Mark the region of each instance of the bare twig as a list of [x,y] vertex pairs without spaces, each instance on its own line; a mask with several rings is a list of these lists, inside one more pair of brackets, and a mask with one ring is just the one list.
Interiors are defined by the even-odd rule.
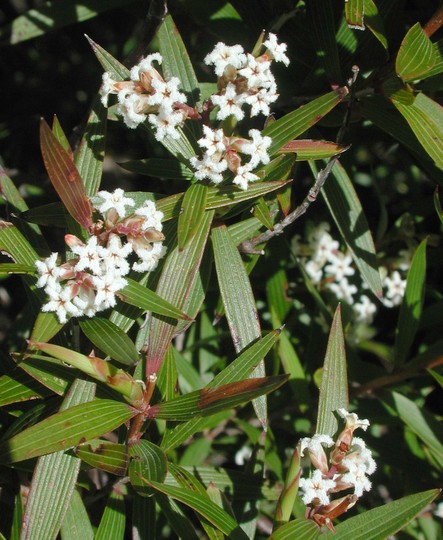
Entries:
[[[326,166],[318,174],[314,184],[309,191],[307,195],[300,205],[296,207],[294,211],[289,214],[281,221],[275,225],[272,230],[268,230],[249,240],[243,242],[239,247],[241,252],[253,254],[264,254],[264,250],[257,250],[256,246],[268,241],[273,237],[281,234],[285,228],[291,224],[305,213],[311,204],[316,201],[318,195],[339,157],[339,154],[330,158]],[[352,70],[353,72],[352,78],[348,82],[350,89],[350,97],[344,118],[336,139],[337,144],[342,144],[346,130],[348,129],[352,107],[355,95],[355,84],[359,71],[358,66],[353,66]]]

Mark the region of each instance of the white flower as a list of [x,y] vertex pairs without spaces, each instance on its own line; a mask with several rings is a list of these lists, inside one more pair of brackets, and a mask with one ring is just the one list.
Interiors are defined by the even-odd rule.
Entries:
[[127,285],[127,281],[117,274],[109,271],[104,276],[93,276],[92,279],[93,284],[96,289],[95,304],[97,310],[103,310],[115,306],[116,302],[115,293],[123,288]]
[[388,307],[401,304],[404,294],[406,286],[406,280],[402,280],[400,273],[397,271],[393,271],[391,275],[386,277],[384,281],[384,285],[387,289],[385,294],[386,298],[384,302]]
[[103,199],[103,202],[94,207],[103,215],[110,209],[115,209],[120,218],[126,217],[126,213],[125,206],[133,207],[135,203],[131,198],[125,197],[125,193],[123,189],[118,188],[112,193],[105,191],[100,191],[96,194]]
[[251,168],[255,168],[258,164],[262,163],[265,164],[269,163],[270,159],[267,151],[272,142],[272,138],[268,136],[262,136],[259,130],[255,129],[251,129],[249,132],[249,136],[253,139],[249,143],[242,145],[241,152],[252,157],[248,164]]
[[180,126],[184,120],[184,116],[182,111],[172,111],[172,109],[160,107],[158,114],[149,114],[148,119],[151,125],[153,125],[156,130],[155,137],[161,143],[168,134],[172,139],[177,139],[181,136],[177,130],[177,126]]
[[133,270],[137,272],[149,272],[154,270],[157,266],[159,261],[166,253],[166,247],[160,242],[156,242],[152,244],[152,249],[147,248],[143,248],[137,249],[137,254],[141,261],[133,264]]
[[353,308],[356,315],[356,320],[361,323],[370,324],[373,322],[374,316],[377,310],[377,306],[365,295],[362,295],[357,303],[353,304]]
[[88,239],[87,244],[79,244],[70,246],[71,251],[79,257],[79,259],[74,268],[78,272],[88,269],[88,268],[97,275],[101,275],[103,271],[101,265],[102,261],[97,244],[97,236],[93,236]]
[[253,182],[259,180],[259,176],[256,175],[250,172],[249,164],[245,166],[239,166],[236,172],[236,176],[233,180],[233,183],[239,186],[243,190],[247,190],[248,186],[248,182]]
[[111,93],[115,93],[114,85],[116,81],[112,79],[110,72],[104,72],[102,76],[102,85],[100,89],[101,101],[104,107],[107,107],[108,103],[108,95]]
[[243,49],[240,45],[228,46],[220,41],[215,47],[212,52],[207,55],[204,60],[206,65],[214,65],[216,75],[219,77],[223,76],[226,67],[230,65],[236,68],[242,67],[246,61],[246,56]]
[[345,408],[341,408],[336,411],[346,422],[346,427],[361,428],[366,431],[370,424],[368,419],[364,419],[360,420],[357,414],[348,412]]
[[238,120],[242,120],[244,116],[244,111],[240,108],[244,102],[244,94],[237,95],[235,84],[229,83],[228,84],[223,95],[213,95],[211,99],[214,105],[218,106],[219,110],[216,116],[218,120],[223,120],[232,115]]
[[211,156],[216,153],[222,153],[226,151],[226,140],[222,129],[212,129],[204,124],[203,126],[204,136],[198,140],[198,143],[201,148],[206,148],[206,155]]
[[146,230],[150,228],[154,229],[160,232],[162,229],[162,220],[164,215],[161,211],[157,210],[156,206],[154,202],[150,200],[146,200],[141,207],[136,210],[135,214],[139,216],[143,216],[145,219],[142,225],[142,230]]
[[190,159],[190,163],[195,170],[196,168],[195,177],[200,180],[207,178],[214,183],[220,183],[223,179],[222,172],[226,170],[228,166],[227,161],[223,159],[219,161],[215,160],[213,156],[205,155],[202,160],[198,160],[195,156]]
[[336,283],[337,282],[329,283],[327,284],[327,288],[334,293],[338,300],[345,300],[349,304],[353,304],[353,295],[357,293],[358,290],[356,286],[348,282],[347,278],[343,278],[340,282]]
[[118,98],[119,104],[117,109],[117,113],[122,116],[127,127],[134,129],[146,120],[146,115],[144,112],[147,106],[147,96],[135,93],[127,89],[123,89],[118,94]]
[[61,269],[56,265],[57,261],[58,253],[53,253],[43,261],[37,260],[35,263],[37,270],[40,275],[35,285],[39,288],[49,286],[54,288],[61,274]]
[[103,260],[104,261],[105,271],[117,272],[121,276],[128,275],[130,268],[127,258],[132,251],[132,246],[129,242],[123,245],[119,236],[115,234],[111,234],[108,240],[107,247],[99,247],[99,253]]
[[287,66],[289,65],[290,61],[288,57],[287,57],[285,53],[287,49],[287,45],[284,43],[278,44],[276,35],[272,33],[269,33],[268,39],[262,44],[267,47],[268,50],[271,54],[273,58],[276,62],[283,62]]
[[342,252],[338,251],[333,253],[329,252],[328,257],[329,264],[325,266],[325,272],[335,277],[335,281],[340,281],[346,276],[351,276],[355,274],[355,270],[352,266],[352,257],[349,255],[344,255]]
[[370,491],[372,486],[371,482],[367,477],[363,468],[357,468],[354,470],[346,473],[340,477],[340,481],[344,484],[351,484],[354,488],[354,493],[357,497],[361,497],[363,495],[363,491]]
[[248,53],[247,58],[247,66],[239,70],[239,74],[247,79],[248,88],[252,88],[267,87],[275,81],[270,69],[271,62],[264,60],[257,60],[254,56]]
[[42,312],[55,312],[59,320],[59,322],[63,324],[67,322],[67,316],[81,316],[82,314],[81,310],[72,302],[73,293],[70,285],[63,288],[49,288],[45,289],[50,299],[50,301],[42,306]]
[[134,81],[140,81],[140,72],[148,72],[153,69],[152,62],[155,61],[161,64],[163,59],[160,53],[156,52],[157,53],[150,54],[139,62],[140,63],[132,67],[130,74],[130,78]]
[[320,449],[323,450],[322,445],[325,445],[327,447],[331,447],[335,444],[333,440],[328,434],[316,434],[311,438],[307,437],[300,439],[300,455],[304,457],[304,452],[306,449],[310,452],[314,453],[318,453]]
[[306,505],[311,503],[325,505],[329,504],[330,500],[328,494],[329,490],[333,490],[337,483],[331,479],[323,479],[322,472],[317,469],[312,474],[311,478],[307,479],[301,478],[299,481],[299,488],[303,491],[302,500]]
[[245,102],[251,106],[251,117],[258,116],[256,115],[262,114],[269,117],[270,111],[269,104],[274,102],[278,99],[278,94],[274,91],[266,89],[261,89],[258,91],[248,95],[244,98]]
[[322,270],[322,266],[318,264],[318,262],[314,260],[310,260],[306,262],[306,259],[303,259],[304,265],[304,267],[310,279],[313,284],[317,284],[321,281],[323,273]]
[[148,96],[147,101],[149,105],[160,105],[165,108],[172,108],[173,104],[177,102],[182,103],[186,103],[186,96],[182,93],[178,91],[178,86],[181,82],[177,77],[173,77],[167,82],[157,79],[152,79],[152,88],[156,91],[152,95]]

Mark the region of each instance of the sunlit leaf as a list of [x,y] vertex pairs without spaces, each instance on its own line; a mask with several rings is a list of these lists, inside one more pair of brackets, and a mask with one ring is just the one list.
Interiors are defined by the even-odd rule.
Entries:
[[182,202],[182,207],[178,222],[178,244],[179,250],[183,250],[189,240],[194,236],[202,221],[206,206],[208,192],[207,187],[199,183],[196,183],[189,187],[184,196]]
[[103,440],[93,440],[86,444],[80,445],[75,449],[75,453],[80,459],[94,468],[97,468],[118,476],[126,476],[129,462],[128,448],[126,445],[113,443]]
[[109,497],[98,528],[94,536],[94,540],[121,540],[125,534],[126,517],[124,495],[114,488]]
[[421,27],[418,22],[410,28],[402,42],[399,49],[396,60],[396,74],[406,82],[421,78],[429,72],[435,64],[436,58],[435,50],[431,41]]
[[297,140],[293,140],[281,147],[278,153],[295,153],[296,155],[297,161],[308,160],[316,160],[324,158],[328,158],[342,153],[347,150],[350,146],[344,146],[333,142],[321,140],[305,139],[301,139]]
[[149,481],[164,482],[168,468],[168,464],[165,453],[159,447],[147,440],[140,440],[138,443],[129,447],[130,464],[129,469],[129,475],[131,483],[138,494],[145,496],[151,496],[154,492],[145,481]]
[[338,305],[333,320],[329,336],[327,349],[323,369],[322,381],[320,391],[317,421],[316,433],[329,434],[332,438],[338,429],[338,422],[336,416],[336,411],[340,408],[348,409],[348,395],[347,372],[345,346],[342,326],[340,305]]
[[296,538],[299,540],[314,540],[318,538],[319,534],[319,527],[312,520],[304,519],[297,519],[278,528],[269,538],[269,540],[292,540]]
[[62,540],[94,540],[94,533],[88,514],[78,491],[74,490],[69,507],[68,508],[60,530]]

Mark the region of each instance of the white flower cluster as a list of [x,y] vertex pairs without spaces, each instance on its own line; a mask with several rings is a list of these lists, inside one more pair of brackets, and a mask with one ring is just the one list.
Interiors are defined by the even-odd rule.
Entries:
[[125,123],[130,128],[135,128],[146,120],[154,127],[156,140],[162,141],[168,135],[175,139],[179,137],[178,127],[182,125],[187,117],[186,106],[186,96],[177,89],[181,81],[176,77],[172,77],[169,81],[165,81],[158,71],[151,65],[155,61],[161,65],[163,58],[158,52],[149,55],[130,70],[130,81],[114,81],[109,73],[105,72],[103,76],[103,82],[101,90],[102,102],[106,107],[109,94],[117,94],[119,104],[117,110],[118,114],[122,115]]
[[272,61],[283,62],[287,67],[289,60],[285,53],[287,47],[286,44],[278,44],[276,35],[270,33],[268,39],[262,44],[266,48],[265,53],[257,57],[245,52],[240,45],[228,46],[221,42],[217,43],[213,51],[206,56],[204,60],[207,65],[213,65],[215,73],[219,78],[219,93],[211,97],[212,104],[219,107],[216,117],[220,121],[231,115],[241,121],[244,117],[243,105],[247,104],[251,107],[250,116],[256,116],[260,114],[270,115],[270,106],[278,97],[275,79],[270,69]]
[[[190,163],[196,169],[195,176],[200,180],[206,178],[218,185],[223,179],[222,173],[228,169],[236,175],[232,182],[244,190],[248,188],[248,183],[259,179],[259,177],[251,172],[261,163],[266,164],[270,161],[267,151],[272,141],[270,137],[262,136],[259,130],[253,129],[249,131],[250,140],[237,137],[226,137],[221,129],[213,129],[203,125],[204,137],[198,140],[199,146],[205,150],[202,158],[192,157]],[[243,164],[239,153],[250,156],[249,162]]]
[[[43,261],[37,260],[35,264],[39,275],[36,286],[44,289],[50,300],[41,309],[45,312],[55,312],[60,322],[65,323],[70,316],[78,317],[84,315],[91,317],[98,312],[116,305],[116,293],[128,284],[124,277],[131,269],[138,272],[146,272],[154,270],[166,251],[162,243],[163,238],[161,220],[163,216],[152,201],[147,201],[126,218],[126,207],[134,207],[135,203],[132,199],[124,196],[123,190],[117,189],[112,193],[101,190],[98,194],[98,204],[94,207],[104,216],[104,221],[97,224],[96,233],[85,243],[73,235],[69,234],[65,235],[65,241],[74,257],[59,266],[57,264],[58,253],[53,253]],[[131,264],[128,258],[133,251],[136,255],[136,260]]]
[[[312,515],[321,515],[326,516],[342,504],[345,498],[331,500],[331,495],[346,490],[353,490],[353,497],[344,512],[365,492],[371,490],[371,483],[368,478],[376,469],[376,464],[369,450],[362,439],[353,436],[353,431],[357,428],[367,429],[369,425],[369,420],[360,420],[355,413],[350,413],[344,409],[339,409],[338,413],[346,422],[346,426],[335,442],[329,435],[321,434],[316,434],[311,438],[303,438],[300,442],[300,455],[304,456],[306,451],[310,459],[310,463],[314,468],[308,478],[300,478],[299,485],[303,502],[307,505],[312,505]],[[332,448],[328,456],[324,447]]]
[[[355,302],[358,291],[358,287],[347,279],[356,274],[351,255],[342,253],[338,242],[334,240],[329,232],[329,223],[323,222],[310,230],[307,236],[307,244],[299,243],[297,247],[298,254],[302,256],[301,260],[309,277],[314,284],[319,285],[333,293],[338,299],[346,302],[353,308],[356,322],[367,324],[371,324],[377,311],[377,306],[367,295],[361,294]],[[388,307],[393,307],[401,303],[404,295],[406,280],[402,278],[400,270],[407,270],[410,259],[410,254],[403,250],[401,257],[402,263],[397,270],[392,271],[390,275],[385,267],[380,268],[383,280],[384,294],[383,304]],[[309,257],[303,256],[306,252]],[[362,283],[363,289],[366,284]]]

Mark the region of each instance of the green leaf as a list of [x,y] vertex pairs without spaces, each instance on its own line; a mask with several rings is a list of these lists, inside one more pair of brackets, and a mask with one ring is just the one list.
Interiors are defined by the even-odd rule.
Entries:
[[[275,330],[263,338],[257,341],[250,346],[211,381],[205,388],[209,389],[239,381],[250,375],[256,366],[260,364],[265,356],[276,342],[280,336],[281,330]],[[200,430],[204,424],[204,419],[195,419],[178,426],[174,430],[166,432],[162,443],[162,447],[165,451],[169,451],[191,436],[195,432]]]
[[406,120],[422,146],[433,160],[438,168],[443,169],[443,153],[441,150],[443,146],[443,107],[424,94],[418,93],[412,103],[405,103],[396,95],[392,95],[391,99],[394,105]]
[[[140,496],[136,493],[134,493],[132,499],[132,537],[134,540],[138,539],[143,540],[155,540],[156,522],[156,511],[154,499],[150,499]],[[170,523],[169,518],[167,523]]]
[[11,45],[43,35],[47,33],[71,24],[81,22],[95,17],[100,13],[122,5],[122,0],[109,0],[103,4],[99,4],[94,0],[84,0],[80,3],[76,0],[64,0],[63,3],[55,1],[45,2],[37,8],[28,10],[24,14],[19,16],[0,31],[0,38],[2,45],[7,43]]
[[135,415],[137,411],[128,405],[110,400],[100,399],[92,402],[81,404],[55,414],[0,444],[0,458],[6,463],[14,463],[49,453],[67,449],[102,435],[115,429]]
[[83,184],[82,179],[71,157],[61,145],[53,134],[46,122],[42,119],[40,123],[40,138],[42,155],[45,166],[52,184],[70,215],[84,228],[89,231],[92,226],[92,209]]
[[33,378],[22,372],[16,370],[12,375],[2,375],[0,378],[0,406],[2,407],[13,403],[37,399],[52,394],[46,388],[39,385]]
[[60,363],[49,358],[33,357],[29,357],[19,363],[19,367],[41,384],[55,393],[59,395],[64,395],[77,374],[74,370],[70,370]]
[[[38,460],[34,472],[31,486],[28,496],[23,522],[22,533],[22,538],[56,538],[69,506],[76,484],[81,462],[78,458],[60,451],[52,454],[41,456]],[[63,414],[63,411],[67,412],[74,407],[91,402],[95,394],[95,384],[81,380],[76,380],[62,403],[59,414]],[[11,440],[36,427],[43,424],[39,423],[15,436]]]
[[36,271],[36,267],[35,266],[21,264],[9,263],[0,263],[0,275],[24,274],[28,274],[35,275]]
[[35,261],[39,259],[38,255],[27,240],[15,226],[11,223],[4,221],[0,223],[0,249],[4,251],[12,257],[17,264],[22,264],[28,266],[35,266]]
[[183,198],[181,211],[178,222],[178,246],[180,251],[182,251],[189,241],[196,233],[202,222],[206,206],[208,191],[207,187],[199,183],[196,183],[189,187]]
[[164,482],[168,468],[168,464],[166,456],[162,449],[147,440],[140,440],[138,443],[129,447],[130,462],[129,471],[129,475],[131,483],[137,493],[143,496],[152,496],[153,490],[148,486],[146,481]]
[[30,339],[32,341],[47,342],[52,338],[63,328],[65,324],[58,321],[57,315],[53,312],[40,312],[37,316],[32,331]]
[[85,507],[78,491],[74,490],[72,498],[60,530],[62,540],[94,540],[94,532]]
[[422,78],[432,69],[436,61],[436,54],[432,43],[421,27],[419,22],[410,28],[402,42],[399,49],[396,60],[396,72],[398,76],[402,78],[404,82],[411,81]]
[[[177,305],[183,310],[187,310],[195,287],[199,285],[198,277],[207,239],[213,216],[213,212],[206,212],[200,228],[184,249],[180,252],[177,246],[170,249],[166,260],[163,266],[156,293],[166,300]],[[149,331],[146,351],[148,362],[148,374],[157,373],[166,352],[169,346],[177,326],[174,321],[154,316],[149,321]]]
[[[258,314],[250,282],[244,265],[239,252],[231,238],[229,232],[225,226],[221,226],[214,229],[212,233],[212,238],[216,271],[222,300],[235,349],[238,354],[248,345],[260,337],[261,333]],[[254,408],[259,419],[264,427],[267,423],[267,414],[266,401],[264,397],[254,403]],[[263,377],[265,373],[263,361],[252,372],[251,377]]]
[[[335,163],[332,172],[333,178],[328,179],[323,187],[321,192],[342,236],[345,241],[362,276],[374,294],[380,298],[382,294],[382,284],[379,272],[373,239],[361,203],[346,171],[340,163]],[[315,172],[315,167],[311,167]]]
[[270,210],[264,198],[260,197],[254,206],[254,214],[261,223],[268,229],[272,230],[274,225],[270,211]]
[[105,150],[107,117],[107,110],[101,102],[100,95],[97,95],[92,107],[83,136],[78,147],[75,152],[74,161],[78,171],[84,183],[86,194],[90,197],[95,195],[99,188],[101,180]]
[[192,171],[178,160],[174,159],[148,158],[149,159],[133,160],[124,162],[118,164],[124,169],[138,174],[167,179],[180,179],[191,180],[194,175]]
[[386,32],[384,26],[383,20],[379,12],[379,10],[376,4],[373,0],[364,0],[365,22],[366,25],[375,37],[387,51],[388,47],[388,42],[386,36]]
[[295,153],[297,161],[308,160],[315,160],[328,158],[342,153],[349,149],[349,146],[343,146],[333,142],[323,140],[303,139],[297,139],[289,142],[282,147],[280,149],[277,153]]
[[323,369],[322,381],[320,389],[319,403],[317,420],[316,433],[326,434],[332,437],[336,434],[338,427],[338,421],[334,414],[340,408],[348,409],[348,393],[345,346],[341,318],[341,314],[340,305],[338,305],[333,320],[329,336],[328,343]]
[[272,143],[268,151],[269,155],[274,155],[280,148],[306,131],[316,123],[346,97],[349,92],[346,87],[342,87],[316,99],[309,103],[300,107],[294,111],[271,123],[263,130],[262,135],[272,137]]
[[411,495],[387,503],[382,506],[362,513],[346,520],[335,527],[337,533],[327,532],[321,536],[322,539],[337,540],[378,540],[387,538],[393,535],[404,527],[421,512],[438,496],[440,490],[436,489]]
[[296,519],[278,528],[279,529],[269,537],[269,540],[316,540],[319,536],[319,527],[312,520],[304,519]]
[[347,24],[352,28],[361,30],[365,30],[364,19],[364,0],[348,0],[345,4],[345,16]]
[[125,535],[126,515],[124,498],[123,494],[119,492],[118,488],[114,488],[109,497],[99,526],[94,537],[94,540],[123,540]]
[[442,463],[443,457],[443,430],[441,424],[434,419],[425,409],[419,407],[412,401],[397,392],[392,392],[395,407],[401,420],[422,440]]
[[70,156],[72,159],[73,155],[72,150],[69,142],[56,115],[54,115],[52,128],[52,132],[64,149]]
[[227,409],[232,408],[249,401],[263,394],[272,392],[286,382],[287,375],[279,376],[265,377],[245,380],[224,385],[220,387],[195,391],[166,402],[159,403],[151,407],[148,412],[149,418],[153,418],[177,421],[186,421],[203,416],[208,416]]
[[131,366],[135,364],[139,361],[139,355],[132,341],[124,331],[107,319],[96,316],[92,318],[79,321],[80,327],[88,339],[108,356],[125,365]]
[[189,489],[182,488],[178,488],[150,481],[149,485],[156,490],[188,506],[200,514],[216,527],[224,534],[235,540],[247,540],[248,538],[241,528],[234,519],[206,496],[200,495]]
[[75,454],[83,461],[92,467],[97,468],[118,476],[126,476],[129,460],[128,449],[126,445],[113,443],[98,439],[79,446],[75,450]]
[[405,362],[419,326],[421,316],[424,302],[426,273],[426,247],[427,241],[425,238],[418,247],[412,260],[410,268],[408,272],[406,288],[399,315],[396,331],[396,336],[394,354],[394,361],[397,366]]
[[155,292],[143,286],[132,279],[126,278],[128,284],[121,290],[116,295],[124,302],[142,309],[146,311],[150,311],[157,314],[176,319],[187,318],[187,316],[179,309],[175,307]]
[[178,77],[181,82],[181,87],[188,97],[188,102],[192,107],[197,104],[199,96],[199,85],[190,59],[181,37],[177,29],[171,16],[167,15],[164,20],[158,31],[157,36],[159,40],[159,49],[164,61],[162,65],[164,78],[168,80],[173,77]]
[[435,379],[440,386],[441,387],[443,388],[443,376],[434,370],[428,369],[428,373]]
[[21,214],[21,217],[25,220],[30,223],[55,227],[67,227],[67,214],[64,207],[60,201],[39,206],[26,211]]

